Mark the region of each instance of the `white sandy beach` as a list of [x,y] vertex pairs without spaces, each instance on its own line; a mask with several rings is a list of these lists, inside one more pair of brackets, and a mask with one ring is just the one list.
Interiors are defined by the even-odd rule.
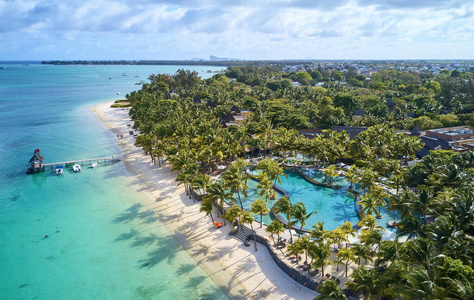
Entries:
[[258,245],[258,251],[254,252],[253,247],[245,247],[241,241],[234,237],[227,235],[232,227],[228,225],[218,229],[214,228],[209,217],[205,218],[203,213],[199,213],[199,205],[187,197],[182,186],[178,187],[175,181],[176,173],[171,173],[168,165],[161,167],[152,164],[150,157],[144,154],[143,150],[134,146],[134,137],[128,133],[131,128],[126,125],[131,122],[128,113],[128,109],[110,108],[111,103],[105,103],[92,109],[105,126],[117,135],[124,135],[118,138],[118,142],[123,151],[123,161],[128,172],[127,176],[132,176],[143,191],[149,195],[146,207],[157,215],[170,233],[175,239],[217,283],[235,299],[312,299],[318,294],[297,283],[280,269],[273,260],[264,245]]

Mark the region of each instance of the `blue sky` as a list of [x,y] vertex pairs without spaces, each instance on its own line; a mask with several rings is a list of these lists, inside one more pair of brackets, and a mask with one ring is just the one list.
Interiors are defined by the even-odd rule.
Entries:
[[13,60],[126,59],[135,60],[207,58],[211,55],[244,59],[474,59],[474,0],[273,0],[177,0],[173,1],[135,0],[69,0],[65,1],[49,0],[0,0],[0,60]]

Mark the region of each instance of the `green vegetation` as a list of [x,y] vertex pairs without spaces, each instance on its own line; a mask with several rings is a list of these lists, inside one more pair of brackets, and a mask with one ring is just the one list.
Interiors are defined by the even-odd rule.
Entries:
[[[357,201],[363,208],[358,233],[360,243],[347,246],[349,237],[357,233],[348,222],[331,231],[324,230],[324,223],[313,224],[309,239],[300,232],[312,212],[307,212],[303,203],[292,204],[286,196],[278,199],[273,209],[286,217],[288,229],[299,221],[298,239],[291,238],[287,251],[297,256],[304,254],[310,268],[320,269],[323,275],[325,266],[335,263],[344,265],[347,275],[350,268],[354,269],[346,288],[365,293],[365,298],[472,299],[474,243],[474,152],[461,154],[451,151],[435,151],[413,167],[406,167],[404,163],[415,159],[415,152],[424,147],[419,138],[396,133],[398,129],[410,129],[417,124],[420,129],[473,123],[473,76],[471,72],[445,72],[435,77],[429,73],[405,72],[393,69],[381,70],[368,78],[349,68],[343,72],[320,67],[294,72],[283,72],[277,66],[242,66],[229,68],[225,75],[219,74],[202,81],[195,72],[180,70],[174,75],[151,75],[149,83],[126,97],[131,104],[130,113],[135,129],[141,131],[135,142],[155,161],[165,157],[178,174],[176,180],[184,186],[189,195],[204,194],[201,210],[212,217],[213,206],[224,208],[224,201],[234,204],[222,217],[233,225],[252,224],[254,214],[261,216],[266,213],[268,200],[275,197],[274,186],[284,174],[280,166],[266,157],[257,164],[260,196],[247,212],[243,207],[240,196],[246,196],[248,176],[244,171],[247,165],[245,156],[292,155],[299,153],[327,167],[325,173],[329,183],[338,175],[334,165],[341,161],[353,165],[345,175],[352,185],[359,183],[362,189]],[[382,240],[383,230],[376,222],[381,207],[400,212],[397,235],[409,237],[407,242]],[[347,133],[330,130],[335,125],[370,126],[352,140]],[[329,297],[342,297],[337,286],[328,281],[320,288]],[[321,134],[311,139],[305,138],[294,129],[321,128]],[[398,191],[390,198],[380,186],[380,177],[388,178],[387,183]],[[211,182],[209,175],[218,172],[221,165],[228,167],[218,182]],[[272,234],[282,233],[283,225],[275,221],[266,230]],[[334,262],[329,254],[331,245],[343,245]],[[353,118],[355,110],[364,110],[363,116]],[[363,262],[372,261],[373,265],[358,267]],[[322,81],[322,86],[309,86]],[[232,118],[232,110],[240,119]],[[382,266],[376,272],[372,266]],[[293,86],[292,82],[298,82],[300,86]],[[441,113],[450,109],[449,115]]]
[[118,108],[129,107],[131,106],[130,102],[126,99],[121,99],[123,100],[116,100],[115,99],[114,104],[111,105],[112,108]]

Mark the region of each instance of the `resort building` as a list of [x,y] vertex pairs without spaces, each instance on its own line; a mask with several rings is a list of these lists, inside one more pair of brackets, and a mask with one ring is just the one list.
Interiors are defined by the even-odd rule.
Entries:
[[440,139],[442,139],[448,142],[452,150],[458,152],[464,152],[474,148],[474,131],[466,126],[461,126],[457,127],[443,128],[438,129],[426,130],[426,136],[434,137]]
[[246,110],[242,110],[237,107],[234,104],[228,113],[221,117],[220,122],[225,128],[226,128],[233,125],[235,126],[239,126],[244,123],[245,123],[247,119],[250,114],[250,112]]
[[416,127],[411,131],[410,135],[414,136],[418,136],[425,145],[421,150],[416,153],[418,157],[424,157],[428,155],[431,150],[452,150],[456,152],[464,152],[474,148],[474,134],[473,130],[466,126],[462,126],[446,128],[433,129],[427,130],[423,132],[419,130],[418,126],[414,126]]

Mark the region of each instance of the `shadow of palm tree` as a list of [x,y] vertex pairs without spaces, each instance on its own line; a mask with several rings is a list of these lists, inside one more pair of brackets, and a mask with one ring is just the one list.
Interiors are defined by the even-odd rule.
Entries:
[[355,215],[355,211],[354,210],[353,205],[350,205],[341,203],[339,204],[335,204],[331,206],[331,209],[335,212],[334,217],[335,220],[342,223],[348,220],[354,219]]
[[119,235],[119,237],[114,241],[123,241],[131,239],[139,235],[139,232],[132,228],[128,233],[123,233]]
[[[139,260],[139,268],[143,268],[150,269],[157,265],[161,262],[166,260],[171,261],[174,259],[179,252],[183,251],[176,243],[172,237],[163,237],[152,239],[147,237],[141,242],[144,246],[145,244],[152,245],[156,242],[157,244],[157,248],[147,253],[147,258]],[[137,242],[140,243],[140,241]]]
[[181,275],[186,275],[196,268],[198,266],[195,264],[183,264],[179,265],[175,272],[178,275],[183,276]]
[[152,246],[161,242],[161,238],[157,235],[153,233],[149,233],[149,235],[148,236],[144,236],[136,237],[133,243],[132,242],[132,247],[148,247]]
[[118,224],[119,223],[128,223],[136,219],[139,215],[139,211],[142,207],[142,205],[137,203],[138,204],[135,204],[126,209],[125,212],[121,213],[119,216],[114,219],[114,223]]
[[201,276],[194,276],[188,279],[187,284],[189,286],[196,287],[206,280],[209,277],[200,275]]
[[134,204],[128,208],[122,213],[113,220],[113,223],[117,224],[122,223],[128,223],[136,220],[140,220],[144,224],[151,224],[159,220],[155,212],[151,210],[146,209],[143,205],[139,204]]

